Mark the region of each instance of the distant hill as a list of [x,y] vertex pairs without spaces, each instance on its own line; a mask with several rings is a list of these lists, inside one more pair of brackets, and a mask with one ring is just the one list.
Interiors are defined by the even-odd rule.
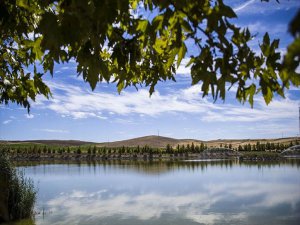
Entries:
[[89,145],[93,145],[98,144],[93,142],[89,142],[74,140],[25,140],[23,141],[0,141],[0,144],[26,144],[24,143],[33,144],[51,145],[60,146],[74,146]]
[[234,147],[238,147],[238,145],[245,145],[250,143],[252,145],[258,143],[256,142],[264,143],[268,142],[273,143],[279,143],[288,144],[292,141],[296,141],[298,137],[293,137],[273,139],[220,139],[216,140],[204,141],[193,139],[178,139],[167,137],[160,136],[156,136],[152,135],[153,136],[147,136],[141,137],[125,140],[119,141],[98,143],[94,142],[89,142],[74,140],[37,140],[15,141],[0,141],[0,144],[31,144],[29,143],[36,144],[50,145],[63,146],[72,146],[91,145],[111,147],[120,147],[124,146],[126,147],[143,146],[147,145],[150,147],[158,148],[162,148],[169,144],[174,147],[178,145],[185,145],[194,143],[194,145],[199,145],[202,143],[206,144],[209,147],[219,147],[220,145],[224,146],[225,144],[229,145],[230,144]]
[[293,141],[297,140],[297,137],[293,137],[274,139],[220,139],[216,140],[204,141],[193,139],[177,139],[166,137],[161,136],[157,136],[151,135],[153,136],[147,136],[141,137],[120,141],[100,143],[96,146],[119,147],[125,146],[130,147],[138,146],[143,146],[147,145],[151,147],[164,147],[168,144],[174,147],[178,145],[185,145],[194,143],[194,145],[199,145],[202,143],[206,144],[209,147],[216,147],[227,144],[232,144],[232,147],[238,147],[238,145],[244,145],[250,143],[252,145],[258,143],[256,142],[264,143],[268,142],[273,143],[271,142],[287,144]]
[[[210,147],[219,146],[222,144],[223,147],[226,143],[227,145],[231,144],[232,146],[232,147],[236,148],[240,145],[252,144],[251,145],[258,143],[256,142],[264,143],[268,143],[266,142],[273,143],[281,143],[285,145],[290,144],[291,141],[295,142],[297,139],[297,137],[286,137],[288,138],[269,139],[221,139],[208,141],[204,142]],[[299,141],[299,138],[298,139]]]
[[121,141],[110,142],[100,143],[99,142],[98,146],[117,147],[128,146],[126,147],[143,146],[148,145],[148,146],[157,148],[161,147],[165,147],[168,143],[169,144],[173,146],[176,145],[182,141],[179,139],[170,138],[168,137],[156,136],[152,135],[154,136],[147,136],[130,139]]

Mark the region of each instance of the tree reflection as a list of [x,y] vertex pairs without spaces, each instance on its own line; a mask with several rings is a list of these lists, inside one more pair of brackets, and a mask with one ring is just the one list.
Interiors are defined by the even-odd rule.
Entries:
[[232,169],[233,166],[240,167],[244,166],[249,167],[256,167],[259,169],[268,168],[287,165],[294,167],[300,168],[300,160],[294,159],[289,159],[282,161],[258,161],[260,162],[252,161],[226,160],[155,160],[151,161],[147,160],[114,160],[92,161],[78,161],[74,162],[63,161],[49,162],[45,161],[41,162],[17,162],[17,166],[29,166],[50,165],[54,164],[61,165],[76,165],[79,173],[83,167],[93,168],[94,173],[96,173],[96,167],[100,166],[104,168],[104,171],[110,168],[117,168],[125,171],[128,170],[150,175],[153,174],[153,175],[162,174],[183,169],[194,171],[200,169],[202,172],[207,170],[211,167],[219,167],[223,168]]

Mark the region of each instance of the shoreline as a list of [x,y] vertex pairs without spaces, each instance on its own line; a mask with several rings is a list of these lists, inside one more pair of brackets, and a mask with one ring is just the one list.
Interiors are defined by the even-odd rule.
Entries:
[[278,161],[285,160],[290,157],[281,156],[278,154],[270,154],[267,156],[261,156],[254,154],[253,156],[243,155],[242,154],[238,155],[212,154],[211,155],[199,153],[200,154],[184,154],[180,155],[164,154],[143,154],[121,155],[117,154],[113,155],[106,155],[74,154],[69,154],[63,155],[59,154],[39,155],[41,154],[18,155],[10,155],[10,159],[17,162],[28,161],[39,162],[50,161],[48,162],[55,161],[69,162],[85,161],[96,162],[116,160],[135,161],[171,161],[175,160],[193,161],[205,161],[228,160],[251,161]]

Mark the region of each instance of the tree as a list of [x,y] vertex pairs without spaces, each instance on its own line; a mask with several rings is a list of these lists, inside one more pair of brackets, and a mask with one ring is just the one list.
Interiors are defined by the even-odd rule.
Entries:
[[[130,86],[146,85],[151,95],[154,91],[156,84],[163,80],[175,80],[176,70],[184,57],[190,58],[192,84],[202,83],[203,97],[211,93],[214,99],[220,98],[225,99],[227,85],[237,87],[236,97],[241,102],[249,101],[253,106],[253,96],[261,91],[267,104],[271,101],[274,93],[284,96],[284,92],[291,84],[298,87],[300,83],[300,75],[295,71],[299,65],[300,45],[300,11],[290,24],[289,30],[294,38],[282,60],[278,50],[279,40],[271,40],[267,32],[260,45],[261,53],[257,55],[249,46],[249,41],[254,37],[247,28],[243,30],[230,21],[237,16],[231,7],[224,4],[223,0],[205,0],[201,1],[187,0],[114,0],[107,1],[97,0],[85,1],[77,0],[2,0],[0,4],[0,53],[1,57],[0,74],[0,102],[6,104],[14,102],[30,109],[29,99],[35,100],[36,96],[40,94],[50,98],[51,94],[50,90],[43,81],[42,76],[48,72],[53,75],[55,63],[64,63],[74,59],[77,64],[77,72],[94,89],[99,81],[116,82],[118,91]],[[186,45],[187,41],[194,42],[198,52],[192,56]],[[32,68],[33,72],[27,72],[28,68]]]
[[191,152],[194,152],[195,151],[195,147],[193,142],[192,141],[191,148]]
[[169,154],[172,152],[172,148],[170,144],[167,144],[166,147],[166,153]]
[[203,151],[204,151],[205,147],[203,142],[201,142],[200,146],[200,150]]
[[243,151],[243,148],[240,144],[238,147],[238,151]]
[[76,154],[81,154],[81,148],[79,146],[77,150],[76,149]]
[[250,143],[248,143],[247,147],[247,151],[251,151],[252,149],[252,147]]
[[89,146],[87,152],[89,155],[93,153],[92,152],[91,146]]
[[195,152],[198,153],[200,152],[200,148],[199,145],[196,145],[195,148]]
[[256,149],[257,151],[261,151],[261,145],[259,141],[256,143]]
[[94,155],[95,155],[97,151],[97,147],[95,145],[93,148],[93,151],[92,151]]

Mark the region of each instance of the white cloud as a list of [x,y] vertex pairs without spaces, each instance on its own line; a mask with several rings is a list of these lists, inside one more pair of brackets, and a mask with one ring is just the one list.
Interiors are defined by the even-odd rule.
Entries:
[[181,62],[177,70],[176,69],[176,74],[185,75],[191,74],[190,73],[191,69],[191,65],[187,67],[186,66],[190,60],[190,58],[184,58]]
[[297,105],[299,101],[294,101],[287,98],[287,99],[274,100],[267,106],[262,98],[257,98],[254,100],[256,105],[257,106],[252,109],[248,107],[240,107],[228,104],[227,106],[225,103],[221,110],[217,111],[211,111],[206,114],[201,120],[208,121],[215,121],[228,122],[232,121],[249,122],[262,121],[266,122],[267,121],[287,119],[297,118],[298,109]]
[[286,119],[297,118],[298,101],[289,99],[274,99],[267,107],[262,97],[256,97],[254,109],[252,109],[248,106],[237,104],[238,105],[228,104],[215,104],[206,98],[202,98],[201,86],[200,84],[177,90],[173,90],[165,95],[157,91],[150,98],[148,90],[144,89],[134,92],[123,91],[121,94],[110,93],[99,91],[92,92],[78,86],[58,84],[51,83],[49,86],[52,88],[54,98],[48,101],[40,99],[36,107],[46,108],[54,111],[59,114],[77,119],[93,118],[106,119],[112,116],[116,117],[117,115],[128,116],[133,114],[155,117],[167,113],[188,113],[196,115],[203,121],[210,122],[229,122],[233,121],[238,122],[273,121]]
[[228,3],[233,6],[234,11],[238,14],[244,15],[247,14],[257,14],[268,13],[273,12],[279,10],[290,10],[288,9],[299,7],[299,0],[280,1],[280,3],[274,0],[274,1],[265,2],[261,1],[254,0],[244,1],[234,1],[232,0]]
[[12,120],[6,120],[2,122],[4,125],[8,124],[12,122]]
[[235,7],[233,10],[236,12],[237,12],[244,9],[249,5],[253,3],[255,0],[250,0],[240,5]]
[[135,122],[130,119],[116,118],[110,122],[112,122],[112,123],[127,124],[135,124]]
[[91,117],[96,117],[96,114],[91,112],[87,112],[75,111],[76,112],[71,112],[71,115],[76,119],[81,119]]
[[24,114],[27,119],[33,119],[34,117],[34,115],[32,114]]
[[101,113],[97,113],[99,114],[91,112],[79,111],[73,111],[75,112],[70,112],[70,116],[71,116],[75,119],[83,119],[87,118],[94,117],[101,119],[105,119],[104,120],[108,118],[104,116],[101,116]]
[[54,129],[39,129],[40,131],[52,133],[69,133],[69,131],[68,130]]
[[[96,113],[103,112],[112,113],[122,115],[127,115],[131,113],[144,114],[144,115],[155,116],[165,112],[189,112],[194,113],[206,110],[210,108],[216,108],[216,105],[208,102],[204,99],[198,98],[198,94],[193,91],[197,86],[191,88],[191,90],[183,90],[177,94],[172,94],[162,95],[158,92],[155,92],[150,98],[148,90],[142,89],[136,92],[131,92],[123,91],[120,95],[96,91],[94,92],[87,91],[79,87],[71,85],[53,84],[48,85],[52,88],[54,98],[47,103],[47,106],[38,102],[38,105],[44,105],[44,107],[48,108],[60,114],[65,114],[77,119],[91,117],[104,117]],[[47,100],[42,100],[44,104]],[[58,89],[60,93],[56,92]]]
[[260,21],[257,22],[248,24],[244,27],[248,27],[251,33],[253,34],[258,33],[262,35],[263,35],[268,31],[269,34],[276,35],[280,33],[287,33],[288,27],[288,25],[283,23],[272,24],[272,29],[270,29],[270,24],[266,23],[263,23]]

